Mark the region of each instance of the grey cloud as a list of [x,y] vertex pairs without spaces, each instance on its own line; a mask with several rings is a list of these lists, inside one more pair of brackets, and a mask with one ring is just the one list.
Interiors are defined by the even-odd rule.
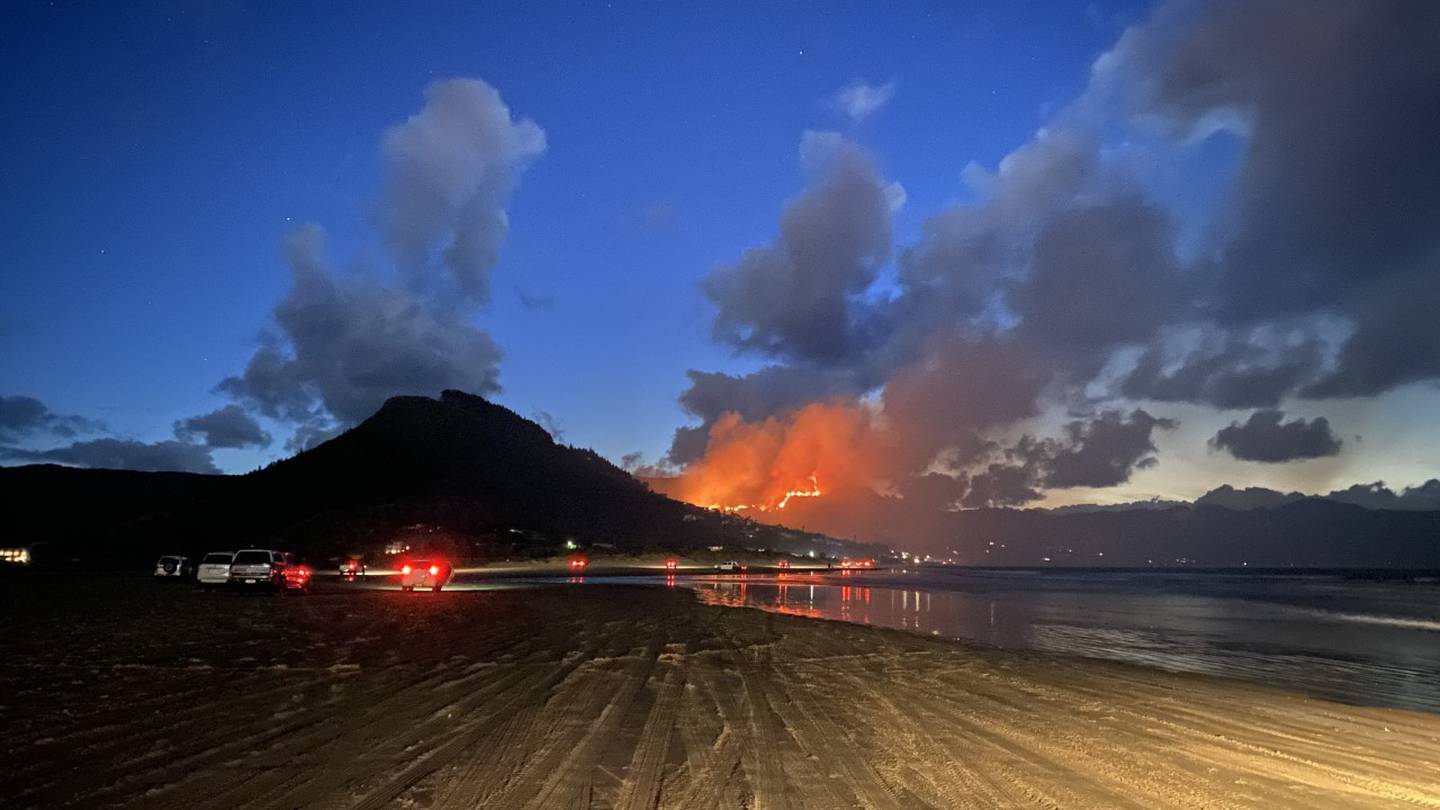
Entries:
[[621,457],[621,468],[631,472],[638,470],[641,466],[643,462],[643,454],[638,451],[627,453]]
[[985,450],[984,432],[1038,414],[1037,401],[1054,372],[1054,358],[1012,340],[994,338],[974,341],[960,339],[935,341],[922,359],[896,372],[886,384],[882,397],[884,417],[893,430],[892,463],[897,466],[892,475],[924,470],[944,452],[954,466],[968,463]]
[[662,469],[671,466],[683,466],[702,457],[707,449],[710,425],[708,423],[696,426],[680,426],[675,429],[668,452],[658,467]]
[[488,298],[489,274],[508,228],[505,206],[523,168],[546,148],[543,130],[530,121],[515,119],[494,88],[479,80],[454,79],[427,87],[424,107],[404,123],[385,131],[380,150],[384,161],[385,187],[378,208],[386,239],[407,286],[391,287],[378,278],[338,275],[325,259],[323,230],[312,224],[299,229],[286,240],[286,257],[294,278],[292,288],[273,310],[277,331],[268,335],[241,374],[224,379],[216,390],[265,415],[297,425],[286,449],[307,449],[373,413],[388,397],[404,394],[430,395],[451,388],[487,395],[497,393],[500,350],[488,333],[470,324],[473,307]]
[[1047,130],[1003,159],[993,175],[974,165],[967,172],[982,201],[974,205],[956,205],[925,220],[920,241],[901,253],[897,272],[903,295],[885,309],[894,331],[888,335],[902,356],[918,350],[935,331],[969,323],[982,316],[1008,284],[1017,283],[1024,273],[1023,261],[1029,254],[1029,243],[1043,224],[1083,192],[1102,183],[1094,142],[1076,132]]
[[1128,481],[1134,470],[1147,468],[1156,464],[1153,434],[1156,429],[1172,429],[1178,424],[1173,420],[1155,417],[1140,408],[1128,414],[1118,411],[1104,411],[1090,418],[1073,420],[1066,425],[1060,438],[1039,439],[1025,435],[1012,446],[1000,452],[1001,460],[991,462],[969,476],[968,488],[960,503],[967,508],[1017,506],[1040,499],[1043,489],[1059,489],[1075,487],[1111,487]]
[[285,448],[287,452],[297,453],[309,450],[339,435],[344,430],[344,426],[322,416],[313,418],[298,425],[290,438],[286,441]]
[[1157,209],[1132,196],[1064,211],[1047,223],[1036,240],[1027,278],[1014,291],[1010,299],[1026,333],[1040,335],[1053,345],[1074,348],[1101,349],[1145,340],[1178,312],[1185,284],[1172,251],[1173,233],[1168,219]]
[[212,460],[209,447],[172,440],[149,443],[128,439],[102,438],[74,443],[68,446],[43,450],[27,450],[16,448],[0,448],[0,455],[10,459],[37,462],[51,462],[86,467],[146,471],[173,471],[215,474],[219,472]]
[[952,475],[931,472],[925,474],[911,477],[902,484],[900,492],[907,506],[920,509],[950,511],[959,506],[962,498],[970,488],[969,477],[963,473]]
[[853,349],[856,299],[873,281],[890,248],[890,204],[885,185],[869,161],[857,147],[832,134],[807,132],[801,148],[802,162],[817,180],[804,195],[787,205],[781,219],[780,235],[772,245],[748,249],[736,264],[719,267],[702,282],[702,290],[718,308],[713,330],[717,339],[743,349],[796,360],[824,362],[845,358]]
[[489,298],[489,274],[509,227],[505,206],[523,168],[546,149],[545,133],[532,121],[515,119],[495,88],[476,79],[453,79],[432,84],[425,91],[425,106],[403,124],[388,129],[382,139],[381,152],[386,164],[387,187],[379,207],[387,239],[401,267],[414,286],[434,286],[430,276],[436,251],[447,275],[461,295],[479,302]]
[[758,420],[819,398],[837,394],[858,394],[864,387],[849,373],[798,365],[780,366],[771,365],[743,376],[692,370],[686,373],[691,383],[679,400],[685,411],[709,423],[725,412],[735,412],[748,421]]
[[1039,499],[1043,496],[1036,488],[1035,471],[1032,465],[996,462],[989,465],[983,470],[970,476],[967,490],[961,502],[965,508],[993,508],[1019,506]]
[[1128,416],[1118,411],[1107,411],[1090,420],[1076,420],[1066,424],[1064,440],[1046,442],[1043,446],[1045,473],[1041,482],[1048,488],[1097,487],[1114,486],[1128,481],[1134,468],[1144,469],[1154,465],[1156,448],[1151,434],[1157,429],[1172,430],[1177,424],[1174,420],[1155,417],[1142,409],[1136,409]]
[[100,422],[79,416],[58,414],[52,411],[39,399],[23,395],[0,396],[0,442],[15,442],[35,434],[46,433],[64,438],[70,438],[82,433],[92,433],[105,429]]
[[1372,396],[1404,384],[1440,378],[1440,330],[1435,327],[1436,312],[1440,312],[1440,251],[1431,269],[1398,277],[1394,284],[1376,292],[1353,310],[1354,332],[1342,346],[1333,368],[1300,392],[1301,396],[1309,398]]
[[1243,424],[1237,422],[1219,430],[1209,443],[1217,450],[1225,450],[1239,460],[1275,463],[1332,456],[1339,454],[1343,442],[1332,434],[1328,420],[1321,416],[1308,421],[1300,417],[1284,423],[1284,412],[1277,410],[1257,410]]
[[1217,343],[1195,347],[1181,356],[1172,368],[1163,345],[1157,343],[1148,348],[1121,382],[1120,393],[1132,399],[1149,399],[1166,402],[1189,402],[1210,404],[1223,409],[1274,407],[1288,393],[1315,374],[1323,361],[1323,346],[1313,338],[1296,343],[1270,345],[1254,330],[1223,332]]
[[386,398],[401,394],[432,395],[449,387],[487,395],[498,391],[498,364],[502,352],[487,333],[468,324],[461,314],[450,309],[435,309],[406,291],[387,288],[363,279],[336,279],[323,256],[324,236],[319,226],[306,226],[293,233],[286,246],[295,283],[275,308],[275,319],[281,331],[277,344],[260,348],[242,375],[225,379],[218,389],[272,417],[305,423],[320,414],[321,409],[345,424],[353,424],[373,413]]
[[1142,103],[1181,130],[1192,130],[1219,115],[1232,114],[1246,121],[1246,153],[1237,183],[1235,229],[1220,261],[1215,309],[1226,318],[1240,321],[1347,304],[1351,297],[1389,275],[1426,264],[1434,271],[1440,223],[1440,156],[1434,148],[1434,122],[1440,117],[1440,5],[1410,1],[1291,3],[1230,0],[1205,6],[1203,13],[1178,16],[1186,24],[1177,31],[1158,24],[1135,41],[1135,72],[1143,78]]
[[562,425],[558,419],[547,411],[541,410],[536,410],[532,415],[531,419],[541,426],[550,436],[555,442],[563,442],[565,433]]
[[271,441],[271,436],[263,430],[257,421],[238,405],[231,404],[209,413],[177,421],[174,428],[177,439],[191,443],[197,443],[213,448],[267,447]]

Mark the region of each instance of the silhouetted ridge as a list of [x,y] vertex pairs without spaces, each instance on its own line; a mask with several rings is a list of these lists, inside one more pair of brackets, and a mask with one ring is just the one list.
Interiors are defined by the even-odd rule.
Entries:
[[783,548],[796,545],[802,534],[710,512],[659,495],[591,450],[557,444],[541,426],[483,398],[457,391],[446,391],[437,399],[414,396],[394,397],[358,426],[301,454],[243,476],[205,476],[38,467],[0,469],[0,483],[26,493],[14,533],[21,542],[47,541],[83,558],[100,562],[138,561],[162,551],[191,551],[274,543],[315,554],[372,552],[392,540],[442,545],[459,554],[479,556],[558,552],[566,541],[608,544],[618,548],[708,546]]

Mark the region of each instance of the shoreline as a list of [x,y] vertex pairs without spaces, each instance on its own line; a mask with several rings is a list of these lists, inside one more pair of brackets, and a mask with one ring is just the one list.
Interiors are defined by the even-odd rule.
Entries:
[[321,592],[302,598],[267,599],[88,578],[41,589],[10,587],[15,613],[0,635],[8,654],[0,664],[7,771],[0,775],[0,803],[7,807],[136,804],[157,807],[381,806],[399,799],[416,807],[553,807],[579,803],[605,807],[1002,807],[1052,804],[1070,807],[1440,806],[1440,717],[1419,712],[1345,705],[1238,681],[1110,662],[999,649],[858,624],[704,605],[689,593],[631,585],[407,595],[386,591]]

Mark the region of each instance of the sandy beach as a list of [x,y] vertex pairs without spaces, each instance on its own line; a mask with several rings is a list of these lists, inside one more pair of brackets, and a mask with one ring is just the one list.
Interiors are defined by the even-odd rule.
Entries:
[[4,727],[0,806],[548,808],[1360,807],[1440,806],[1440,715],[1343,705],[1247,684],[1093,661],[998,651],[866,627],[700,604],[687,591],[625,586],[593,586],[427,594],[333,590],[287,598],[208,592],[129,576],[0,580],[8,617],[0,631],[0,724]]

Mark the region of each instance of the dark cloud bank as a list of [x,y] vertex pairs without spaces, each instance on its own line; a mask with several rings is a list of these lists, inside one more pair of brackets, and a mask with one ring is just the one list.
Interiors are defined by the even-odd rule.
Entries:
[[[1400,0],[1368,3],[1226,2],[1164,5],[1096,61],[1087,91],[992,171],[972,165],[965,174],[979,199],[930,215],[917,242],[899,247],[891,239],[888,183],[875,160],[841,135],[806,133],[800,154],[812,182],[783,212],[777,239],[716,270],[701,286],[716,309],[714,337],[767,365],[744,377],[693,370],[680,403],[696,422],[677,429],[667,462],[682,474],[709,450],[709,428],[729,412],[749,422],[792,418],[806,403],[848,401],[865,410],[890,449],[873,474],[874,490],[946,508],[1024,504],[1055,488],[1113,486],[1157,461],[1153,436],[1176,425],[1162,410],[1167,402],[1259,411],[1217,433],[1211,445],[1239,459],[1271,463],[1334,456],[1345,449],[1326,418],[1283,420],[1283,401],[1378,396],[1403,385],[1440,380],[1440,178],[1440,4]],[[1189,245],[1176,214],[1151,198],[1144,182],[1145,167],[1183,160],[1210,139],[1234,144],[1239,163],[1218,214]],[[1026,419],[1057,410],[1072,414],[1058,437],[1035,436]],[[1122,150],[1113,145],[1117,127],[1132,134]]]
[[1276,410],[1258,410],[1243,423],[1234,423],[1218,431],[1209,443],[1213,448],[1225,451],[1240,460],[1274,463],[1338,455],[1343,442],[1333,435],[1328,422],[1323,416],[1307,421],[1301,417],[1285,422],[1283,412]]

